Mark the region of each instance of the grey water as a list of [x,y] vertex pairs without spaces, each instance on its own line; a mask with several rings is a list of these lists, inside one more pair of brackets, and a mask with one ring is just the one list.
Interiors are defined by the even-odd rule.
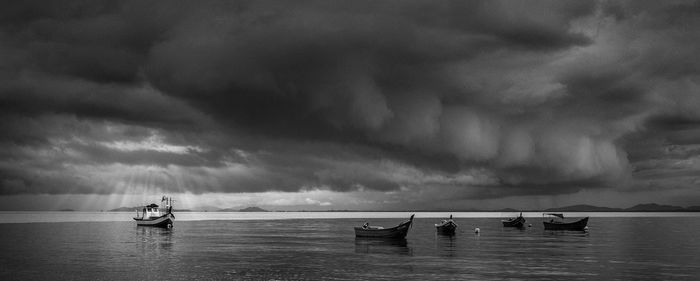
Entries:
[[[352,226],[369,221],[372,225],[394,226],[406,218],[368,218],[348,217],[296,219],[290,214],[283,219],[232,219],[176,221],[173,229],[138,227],[128,220],[130,214],[108,214],[128,219],[84,221],[18,223],[16,217],[11,224],[0,220],[0,280],[439,280],[696,280],[700,267],[700,215],[591,217],[588,232],[544,231],[540,217],[527,218],[532,227],[521,229],[502,228],[498,217],[459,217],[454,220],[460,225],[455,236],[436,235],[434,227],[440,218],[418,217],[405,240],[358,239],[354,237]],[[67,213],[62,216],[80,216],[84,215]],[[476,227],[480,228],[480,234],[473,233]]]

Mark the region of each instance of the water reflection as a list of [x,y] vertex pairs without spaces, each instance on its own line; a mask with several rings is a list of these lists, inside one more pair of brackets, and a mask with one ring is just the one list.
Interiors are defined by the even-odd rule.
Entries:
[[450,232],[436,231],[436,235],[438,236],[453,237],[456,235],[456,232]]
[[409,247],[406,239],[404,238],[401,239],[381,238],[355,237],[355,252],[360,253],[373,254],[404,255],[413,256],[413,249]]
[[435,238],[436,246],[436,250],[439,255],[452,257],[456,255],[458,250],[456,244],[456,238],[455,234],[447,235],[437,233]]
[[[48,223],[0,224],[0,280],[152,280],[394,280],[403,278],[410,280],[695,280],[699,271],[700,228],[697,216],[689,218],[602,218],[595,221],[589,234],[569,231],[544,231],[541,223],[524,232],[514,229],[503,229],[492,219],[464,219],[456,236],[437,236],[431,220],[419,219],[405,240],[364,239],[352,237],[347,225],[356,224],[357,220],[309,220],[260,222],[254,221],[213,221],[181,222],[172,230],[135,226],[133,222],[103,223]],[[473,233],[474,227],[481,227],[481,237]],[[393,220],[386,219],[378,222],[389,225]]]
[[558,237],[556,236],[567,237],[585,237],[589,236],[589,232],[587,231],[580,231],[560,230],[545,230],[544,233],[545,236]]
[[528,228],[524,226],[522,227],[502,227],[502,231],[509,232],[523,232],[527,231]]
[[174,231],[173,229],[161,228],[145,226],[136,226],[136,234],[137,238],[141,245],[143,249],[160,250],[160,249],[167,250],[171,250],[173,243],[172,237]]

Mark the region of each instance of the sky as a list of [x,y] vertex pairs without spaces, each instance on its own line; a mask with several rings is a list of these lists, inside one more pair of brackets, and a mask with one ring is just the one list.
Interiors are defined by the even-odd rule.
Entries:
[[684,206],[700,205],[700,32],[700,3],[689,1],[202,1],[4,1],[0,10],[0,210],[108,209],[157,201],[164,194],[175,197],[176,207],[194,209],[238,208],[258,206],[274,210],[308,210],[537,209],[577,204],[622,207],[651,202]]

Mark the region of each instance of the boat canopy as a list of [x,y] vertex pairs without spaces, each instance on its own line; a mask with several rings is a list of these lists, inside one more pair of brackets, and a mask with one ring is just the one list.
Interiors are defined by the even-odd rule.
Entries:
[[152,203],[152,204],[146,206],[146,207],[153,208],[158,208],[158,205]]
[[564,219],[564,215],[561,213],[547,213],[549,214],[545,214],[547,215],[559,217],[559,218]]

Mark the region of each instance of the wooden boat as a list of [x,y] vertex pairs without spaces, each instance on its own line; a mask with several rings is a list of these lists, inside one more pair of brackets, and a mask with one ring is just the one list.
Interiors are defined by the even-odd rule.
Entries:
[[452,215],[450,215],[450,218],[446,220],[442,220],[441,223],[435,225],[437,232],[443,234],[454,234],[456,229],[458,226],[452,219]]
[[367,222],[364,226],[354,227],[356,237],[365,237],[388,238],[405,238],[410,227],[411,227],[414,216],[415,215],[411,215],[410,220],[403,222],[395,227],[389,228],[384,228],[380,226],[370,226]]
[[576,221],[570,222],[566,222],[562,221],[564,218],[563,214],[557,213],[550,213],[548,214],[543,214],[543,218],[545,215],[551,217],[549,221],[545,220],[543,222],[545,230],[564,230],[583,231],[585,230],[589,217],[586,217]]
[[136,210],[136,217],[133,218],[138,226],[149,226],[158,227],[171,228],[176,217],[172,213],[172,199],[164,196],[160,202],[166,201],[165,211],[160,210],[158,205],[154,204],[150,204],[143,207],[141,211]]
[[514,218],[506,219],[508,220],[501,220],[502,222],[504,227],[512,227],[523,228],[526,221],[526,220],[522,215],[522,211],[519,216]]

